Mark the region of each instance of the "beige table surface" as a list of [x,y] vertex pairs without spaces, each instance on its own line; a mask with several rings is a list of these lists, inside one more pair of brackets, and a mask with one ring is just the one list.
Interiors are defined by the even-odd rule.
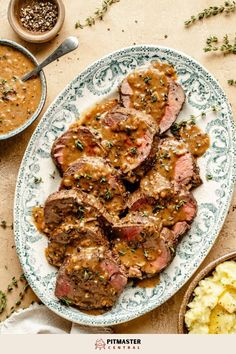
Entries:
[[[230,55],[225,57],[214,55],[205,54],[202,49],[204,46],[206,37],[211,34],[216,34],[220,37],[227,32],[233,36],[235,32],[236,13],[229,17],[219,16],[198,24],[188,29],[184,29],[183,22],[193,14],[208,6],[222,3],[224,1],[212,0],[122,0],[111,8],[103,22],[99,22],[95,27],[76,31],[74,24],[79,19],[83,19],[90,15],[102,0],[64,0],[66,11],[66,19],[63,27],[58,37],[50,43],[42,45],[31,45],[21,41],[13,32],[9,26],[7,19],[7,12],[8,0],[0,0],[0,37],[14,40],[29,48],[39,60],[43,58],[61,42],[67,35],[78,35],[81,48],[47,67],[45,71],[48,87],[48,95],[44,111],[52,101],[71,79],[94,61],[107,54],[117,49],[135,44],[151,44],[168,46],[185,52],[200,62],[217,78],[224,89],[236,114],[236,88],[228,86],[227,79],[236,78],[236,56]],[[0,222],[5,219],[10,226],[13,220],[13,201],[16,178],[21,160],[29,140],[40,118],[22,134],[5,142],[0,142]],[[177,333],[177,317],[181,300],[186,289],[185,287],[165,304],[153,311],[131,322],[115,326],[114,330],[118,333]],[[0,289],[4,290],[13,276],[18,277],[22,272],[14,247],[14,238],[13,231],[9,228],[4,230],[0,227]],[[225,223],[217,241],[204,263],[205,264],[219,256],[236,248],[235,213],[233,206],[236,201],[235,197]],[[27,307],[37,297],[29,290],[21,306]],[[8,309],[13,305],[17,296],[15,289],[9,298]],[[0,320],[5,319],[3,313]]]

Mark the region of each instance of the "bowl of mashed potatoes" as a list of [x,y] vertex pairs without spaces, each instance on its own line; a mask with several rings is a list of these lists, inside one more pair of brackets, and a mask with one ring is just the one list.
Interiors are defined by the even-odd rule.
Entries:
[[211,263],[205,268],[194,278],[185,295],[180,309],[178,327],[178,333],[199,334],[236,334],[236,252],[231,253],[223,256]]

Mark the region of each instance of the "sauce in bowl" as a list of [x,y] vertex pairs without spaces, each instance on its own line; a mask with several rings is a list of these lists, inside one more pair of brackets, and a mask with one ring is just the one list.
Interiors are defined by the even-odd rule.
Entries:
[[20,51],[10,46],[0,44],[0,138],[2,134],[6,134],[22,126],[26,121],[30,119],[37,109],[40,103],[42,94],[42,85],[40,77],[38,76],[23,83],[20,79],[24,74],[32,70],[35,66],[32,60]]

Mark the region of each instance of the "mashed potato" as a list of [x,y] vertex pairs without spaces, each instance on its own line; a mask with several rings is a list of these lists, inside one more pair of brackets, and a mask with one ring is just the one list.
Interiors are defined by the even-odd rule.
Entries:
[[185,315],[185,322],[190,334],[225,334],[236,333],[236,261],[227,261],[217,266],[212,276],[206,278],[200,281],[199,284],[194,291],[194,296],[193,301],[188,304],[188,309]]

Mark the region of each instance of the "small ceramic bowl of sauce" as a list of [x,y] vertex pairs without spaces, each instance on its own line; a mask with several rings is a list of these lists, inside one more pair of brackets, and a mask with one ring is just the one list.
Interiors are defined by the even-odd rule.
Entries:
[[12,28],[20,37],[26,41],[34,43],[43,43],[52,40],[57,34],[60,30],[64,22],[65,16],[65,8],[62,0],[11,0],[9,4],[8,11],[8,19],[10,24]]
[[38,63],[35,57],[26,49],[22,46],[12,41],[2,39],[4,40],[0,40],[0,65],[1,69],[0,74],[0,140],[4,140],[13,137],[21,132],[34,122],[41,112],[46,100],[46,81],[44,73],[41,71],[39,75],[25,82],[20,81],[22,76],[33,69]]

